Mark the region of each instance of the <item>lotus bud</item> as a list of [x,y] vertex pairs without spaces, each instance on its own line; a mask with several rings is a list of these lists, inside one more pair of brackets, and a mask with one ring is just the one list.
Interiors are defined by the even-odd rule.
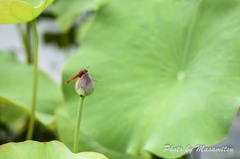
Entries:
[[83,97],[88,96],[92,94],[94,89],[94,85],[91,77],[88,73],[84,73],[77,81],[75,87],[75,89],[79,96]]

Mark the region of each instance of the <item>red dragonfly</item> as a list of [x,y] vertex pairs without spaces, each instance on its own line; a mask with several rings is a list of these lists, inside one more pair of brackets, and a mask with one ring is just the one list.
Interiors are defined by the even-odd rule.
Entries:
[[81,78],[84,74],[88,72],[88,71],[89,70],[85,69],[83,70],[82,70],[75,76],[69,80],[64,84],[66,84],[77,78],[77,77]]

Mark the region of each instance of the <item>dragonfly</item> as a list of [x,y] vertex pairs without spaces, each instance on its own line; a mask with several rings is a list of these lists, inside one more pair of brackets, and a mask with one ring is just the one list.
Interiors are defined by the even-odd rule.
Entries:
[[76,75],[65,83],[66,84],[79,77],[80,78],[89,71],[86,69],[84,69],[82,70]]

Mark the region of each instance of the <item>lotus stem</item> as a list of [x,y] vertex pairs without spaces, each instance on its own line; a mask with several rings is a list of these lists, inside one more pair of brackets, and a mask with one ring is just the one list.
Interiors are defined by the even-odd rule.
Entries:
[[73,152],[76,153],[78,152],[79,135],[80,129],[80,125],[82,113],[83,105],[84,97],[81,97],[80,95],[80,104],[78,109],[78,113],[76,126],[75,131],[74,141],[74,145]]
[[33,49],[34,58],[33,63],[34,61],[34,75],[33,88],[32,105],[30,117],[30,120],[27,135],[27,140],[31,140],[33,135],[34,126],[35,120],[35,116],[36,102],[37,88],[38,72],[38,37],[37,24],[36,20],[37,19],[33,20],[33,26],[34,42],[34,51]]

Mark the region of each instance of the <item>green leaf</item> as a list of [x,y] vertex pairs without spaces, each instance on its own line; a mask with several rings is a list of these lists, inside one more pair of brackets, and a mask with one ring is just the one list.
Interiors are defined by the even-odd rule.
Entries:
[[1,109],[0,110],[0,122],[8,124],[11,124],[16,122],[20,119],[25,118],[26,114],[26,113],[22,111],[22,110],[12,106],[7,105],[5,106]]
[[1,1],[0,2],[0,24],[19,23],[21,23],[33,20],[34,19],[40,15],[54,0],[3,0]]
[[[77,151],[92,151],[101,153],[111,159],[151,159],[151,155],[150,154],[146,152],[142,152],[141,157],[137,157],[132,155],[124,155],[120,153],[112,151],[106,148],[99,144],[95,141],[90,138],[85,134],[82,132],[80,133],[79,146],[79,150]],[[72,120],[67,112],[66,108],[62,107],[58,109],[56,113],[57,119],[57,129],[59,137],[62,142],[68,146],[68,148],[73,149],[74,135],[75,127],[76,123],[72,121]]]
[[[101,75],[100,82],[95,83],[95,93],[85,99],[81,130],[102,145],[114,151],[138,155],[141,150],[146,150],[162,157],[174,158],[186,153],[184,149],[188,145],[193,147],[197,144],[212,145],[221,141],[227,136],[240,102],[240,18],[240,5],[239,1],[231,0],[152,0],[132,1],[123,0],[119,1],[113,1],[104,6],[96,13],[96,17],[78,52],[69,58],[64,68],[63,75],[63,83],[78,73],[81,67],[90,66],[89,73]],[[62,85],[71,116],[75,119],[79,98],[74,90],[74,81],[66,85]],[[163,151],[166,144],[184,147],[182,152]]]
[[3,123],[7,125],[13,129],[14,129],[15,132],[20,133],[22,132],[23,128],[27,127],[26,126],[26,118],[27,114],[25,112],[18,108],[13,106],[7,105],[6,105],[2,107],[4,108],[0,108],[0,123]]
[[[0,52],[0,72],[1,76],[0,81],[0,102],[3,102],[19,108],[25,112],[30,114],[32,100],[33,82],[33,67],[29,65],[25,65],[20,63],[11,53]],[[63,98],[61,90],[46,74],[41,71],[39,71],[38,87],[37,96],[36,113],[36,117],[39,121],[45,125],[49,126],[53,126],[53,123],[55,119],[54,114],[56,108],[63,103]]]
[[82,41],[87,34],[88,31],[94,20],[95,16],[96,15],[91,15],[91,16],[84,20],[84,22],[77,26],[75,33],[76,38],[76,42],[79,44],[81,44]]
[[0,146],[0,158],[9,159],[15,159],[17,155],[17,158],[20,159],[54,159],[58,158],[59,159],[107,159],[106,157],[100,154],[92,152],[86,152],[75,154],[73,154],[63,143],[56,141],[46,142],[40,143],[42,142],[30,141],[24,141],[26,142],[16,143],[8,143],[4,145]]
[[54,2],[52,8],[51,7],[51,11],[56,17],[57,15],[57,22],[61,30],[65,32],[69,30],[72,26],[77,17],[83,13],[87,11],[94,11],[98,9],[102,4],[102,3],[107,0],[77,0],[71,1],[71,3],[68,2],[70,1],[62,0],[58,0]]

